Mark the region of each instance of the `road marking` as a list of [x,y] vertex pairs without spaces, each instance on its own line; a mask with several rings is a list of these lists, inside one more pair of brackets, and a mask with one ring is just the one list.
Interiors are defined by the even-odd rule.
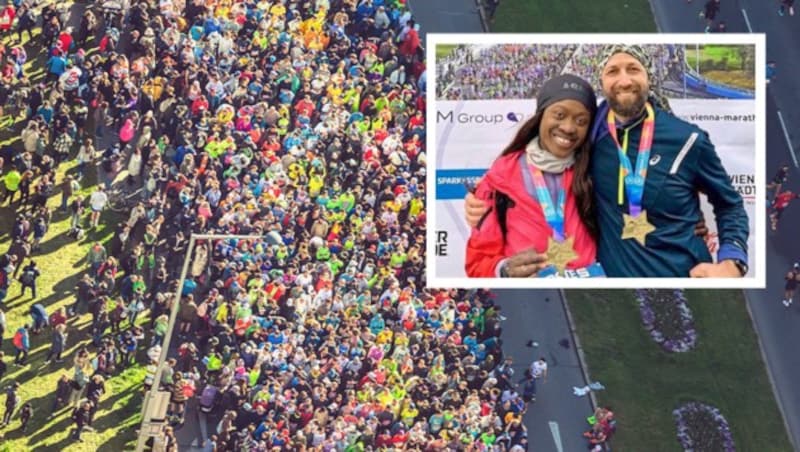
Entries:
[[743,7],[742,10],[741,10],[744,17],[745,22],[749,33],[752,33],[752,29],[750,23],[749,18],[745,9]]
[[793,160],[794,164],[796,168],[800,168],[800,165],[798,165],[798,160],[793,147],[784,119],[780,110],[777,110],[778,117],[785,139]]
[[556,444],[557,452],[563,452],[563,447],[561,439],[559,427],[557,422],[549,421],[549,425],[555,444]]

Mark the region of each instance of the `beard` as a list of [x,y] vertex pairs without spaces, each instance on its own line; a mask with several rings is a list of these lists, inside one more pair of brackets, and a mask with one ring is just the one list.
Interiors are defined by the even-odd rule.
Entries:
[[642,90],[638,88],[629,92],[635,96],[632,100],[620,101],[619,98],[620,93],[616,93],[608,98],[608,102],[611,109],[617,115],[627,118],[631,118],[639,114],[643,110],[647,100],[646,94]]

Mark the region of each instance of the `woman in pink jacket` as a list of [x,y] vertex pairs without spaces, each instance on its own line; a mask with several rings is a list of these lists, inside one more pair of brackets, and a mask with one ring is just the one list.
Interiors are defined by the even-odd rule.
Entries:
[[585,80],[573,75],[561,75],[548,80],[539,91],[536,114],[524,123],[512,141],[495,161],[476,189],[475,196],[487,203],[490,208],[471,233],[466,252],[466,272],[471,277],[529,277],[537,275],[565,275],[565,270],[597,276],[603,273],[596,259],[596,223],[593,211],[592,186],[588,175],[590,144],[586,138],[596,111],[596,99],[593,89]]

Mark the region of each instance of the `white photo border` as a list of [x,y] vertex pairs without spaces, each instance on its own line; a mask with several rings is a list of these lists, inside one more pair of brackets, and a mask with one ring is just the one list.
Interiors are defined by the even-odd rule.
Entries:
[[[426,39],[426,59],[427,75],[426,98],[426,148],[428,169],[426,175],[426,278],[428,288],[503,288],[552,289],[673,288],[732,289],[766,289],[766,213],[766,157],[766,36],[762,33],[685,34],[681,33],[655,34],[561,34],[449,33],[428,33]],[[614,44],[618,43],[639,44],[704,44],[755,45],[755,51],[755,189],[755,232],[755,250],[747,250],[755,253],[754,263],[745,277],[739,278],[468,278],[451,278],[437,277],[435,248],[436,236],[436,113],[436,49],[438,45],[565,44]]]

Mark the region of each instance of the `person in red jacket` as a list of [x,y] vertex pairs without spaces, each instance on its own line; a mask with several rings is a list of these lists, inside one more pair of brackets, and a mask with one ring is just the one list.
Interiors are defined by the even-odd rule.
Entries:
[[772,231],[776,231],[779,219],[783,212],[794,199],[800,198],[800,194],[795,194],[790,190],[786,190],[776,195],[771,206],[772,211],[769,216],[771,223],[771,227]]
[[11,4],[9,4],[4,7],[0,13],[0,33],[5,34],[9,32],[13,24],[16,13],[16,8]]
[[592,189],[588,174],[590,145],[586,138],[596,110],[596,97],[591,85],[579,77],[566,73],[548,80],[539,91],[536,114],[523,124],[512,141],[495,161],[476,188],[475,196],[492,206],[472,231],[466,250],[466,274],[471,277],[530,277],[534,275],[564,275],[566,270],[584,273],[588,268],[599,269],[596,259],[596,224],[593,212]]
[[407,24],[407,30],[398,48],[399,52],[405,59],[405,61],[410,62],[414,59],[421,45],[421,41],[418,32],[415,28],[416,24],[414,20],[409,20]]

